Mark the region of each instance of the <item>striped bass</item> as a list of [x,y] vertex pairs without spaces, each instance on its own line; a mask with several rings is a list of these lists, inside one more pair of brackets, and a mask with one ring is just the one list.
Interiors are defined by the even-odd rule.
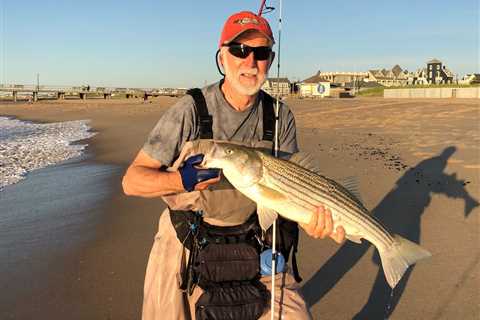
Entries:
[[376,247],[380,255],[385,276],[390,286],[394,288],[410,265],[421,259],[431,256],[429,252],[418,245],[406,239],[391,233],[378,221],[374,218],[357,197],[337,182],[302,166],[294,161],[295,154],[289,161],[276,158],[251,148],[222,142],[215,142],[212,147],[205,155],[202,166],[209,168],[218,168],[222,169],[223,174],[235,188],[252,200],[256,202],[259,222],[263,230],[267,230],[279,214],[288,219],[305,224],[309,223],[312,215],[320,204],[331,210],[335,229],[340,224],[345,230],[346,238],[357,243],[361,243],[361,239],[366,239]]

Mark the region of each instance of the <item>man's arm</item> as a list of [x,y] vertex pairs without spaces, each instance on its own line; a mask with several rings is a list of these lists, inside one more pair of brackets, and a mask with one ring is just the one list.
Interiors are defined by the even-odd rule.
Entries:
[[150,198],[175,193],[183,192],[184,190],[179,172],[169,172],[160,170],[161,164],[158,160],[154,159],[141,149],[136,157],[128,168],[123,178],[122,184],[125,195],[130,195]]
[[[161,163],[157,160],[149,156],[145,151],[141,150],[127,170],[123,178],[122,184],[124,192],[127,195],[137,196],[149,198],[157,197],[169,194],[185,192],[180,173],[177,171],[173,172],[169,172],[161,170]],[[220,177],[203,181],[195,185],[195,190],[204,190],[211,184],[218,182]]]

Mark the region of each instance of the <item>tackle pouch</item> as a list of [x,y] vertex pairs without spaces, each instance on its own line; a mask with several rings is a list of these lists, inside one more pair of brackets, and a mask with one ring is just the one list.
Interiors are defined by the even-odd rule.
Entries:
[[260,266],[259,255],[257,249],[251,245],[246,243],[222,244],[211,243],[199,251],[196,264],[194,268],[199,277],[199,285],[202,287],[208,287],[210,283],[224,282],[229,281],[244,281],[253,279],[259,276]]
[[195,316],[197,320],[255,320],[261,317],[265,310],[269,299],[269,294],[265,286],[257,280],[242,282],[220,283],[208,288],[200,297],[195,306]]

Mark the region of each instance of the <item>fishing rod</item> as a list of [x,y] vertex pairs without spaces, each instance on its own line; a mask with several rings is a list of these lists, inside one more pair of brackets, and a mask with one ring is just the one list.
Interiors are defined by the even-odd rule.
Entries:
[[[277,89],[276,93],[275,116],[274,155],[278,159],[279,145],[279,138],[278,134],[279,126],[279,114],[280,86],[280,60],[281,38],[282,16],[282,0],[279,0],[278,36],[277,61]],[[276,243],[277,223],[277,219],[275,219],[272,226],[272,249],[271,272],[271,302],[270,319],[274,320],[275,316],[275,282],[276,270],[277,258]],[[262,2],[258,14],[260,16],[264,13],[273,11],[275,9],[272,7],[265,7],[266,0],[262,0]]]

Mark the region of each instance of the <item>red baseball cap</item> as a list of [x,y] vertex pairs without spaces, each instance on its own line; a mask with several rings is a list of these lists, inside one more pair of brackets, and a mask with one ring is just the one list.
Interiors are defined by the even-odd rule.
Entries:
[[237,37],[244,32],[250,30],[256,30],[260,32],[266,36],[273,44],[274,40],[273,34],[269,25],[268,21],[262,17],[255,14],[255,13],[248,11],[241,11],[243,12],[236,13],[230,16],[225,23],[222,32],[219,44],[219,48],[224,44],[228,44]]

